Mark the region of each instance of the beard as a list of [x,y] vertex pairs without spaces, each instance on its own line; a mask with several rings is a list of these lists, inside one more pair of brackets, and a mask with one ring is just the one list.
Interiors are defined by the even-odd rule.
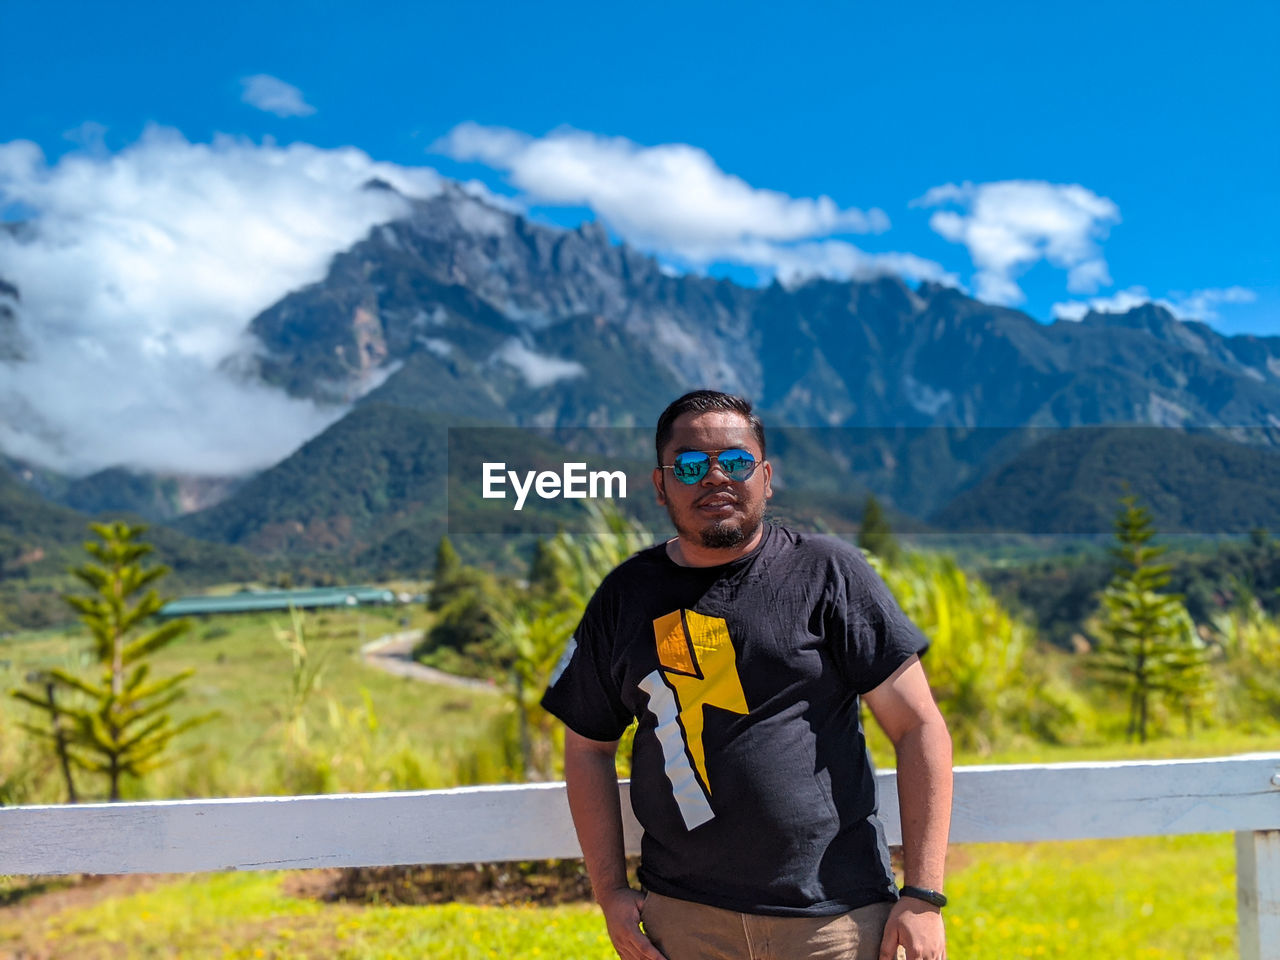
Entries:
[[666,506],[669,517],[678,534],[687,540],[698,542],[706,549],[732,549],[753,538],[763,521],[764,501],[760,500],[754,507],[748,505],[742,515],[715,521],[703,527],[691,526],[673,507],[672,501],[668,500]]
[[[748,539],[748,532],[744,530],[744,523],[718,522],[699,531],[702,546],[711,549],[726,549],[738,546]],[[749,533],[754,534],[756,524]]]

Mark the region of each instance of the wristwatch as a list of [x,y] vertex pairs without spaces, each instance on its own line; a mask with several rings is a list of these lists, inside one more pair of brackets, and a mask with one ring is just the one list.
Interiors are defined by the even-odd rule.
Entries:
[[941,908],[947,906],[948,898],[939,891],[920,887],[907,885],[900,888],[900,894],[924,901],[936,907]]

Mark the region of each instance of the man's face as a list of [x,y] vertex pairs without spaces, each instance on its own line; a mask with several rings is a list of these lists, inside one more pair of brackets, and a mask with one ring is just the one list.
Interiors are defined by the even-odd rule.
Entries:
[[671,464],[677,454],[687,451],[700,451],[712,454],[735,448],[750,452],[760,464],[747,481],[732,481],[716,464],[695,484],[684,484],[675,479],[670,469],[655,469],[653,477],[659,503],[665,506],[680,537],[709,549],[730,549],[749,541],[761,526],[766,500],[771,497],[771,466],[766,462],[745,418],[734,412],[683,413],[674,423],[671,437],[662,453],[662,464]]

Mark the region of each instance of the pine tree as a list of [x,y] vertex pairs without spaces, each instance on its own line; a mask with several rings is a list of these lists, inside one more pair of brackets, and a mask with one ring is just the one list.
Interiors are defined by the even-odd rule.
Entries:
[[438,611],[444,607],[452,597],[459,575],[463,569],[463,565],[456,550],[447,536],[443,536],[438,545],[428,603],[428,608],[433,611]]
[[880,558],[890,565],[895,565],[900,559],[901,549],[892,531],[882,508],[874,496],[869,494],[865,503],[857,540],[858,546]]
[[[165,752],[176,735],[211,718],[208,714],[176,724],[165,710],[183,695],[183,685],[195,671],[189,670],[152,682],[151,656],[180,637],[190,628],[190,620],[173,620],[150,627],[148,622],[164,604],[152,585],[169,571],[164,565],[145,567],[143,561],[153,548],[140,540],[146,528],[117,522],[89,526],[100,539],[84,545],[93,560],[71,571],[92,591],[89,595],[67,595],[64,599],[79,613],[92,638],[98,676],[86,679],[63,669],[50,669],[45,678],[53,683],[44,697],[20,689],[12,694],[50,716],[47,730],[27,724],[27,729],[60,746],[75,767],[106,776],[110,801],[119,800],[123,776],[140,777],[166,762]],[[71,695],[66,701],[55,703],[53,687]]]
[[1099,682],[1125,693],[1129,701],[1128,738],[1147,741],[1152,696],[1163,694],[1189,708],[1208,691],[1207,651],[1195,633],[1180,594],[1163,592],[1170,580],[1170,566],[1156,561],[1165,548],[1151,545],[1155,533],[1149,509],[1138,505],[1134,496],[1124,496],[1115,523],[1116,544],[1111,551],[1117,565],[1112,579],[1104,592],[1096,627],[1100,639],[1089,663]]

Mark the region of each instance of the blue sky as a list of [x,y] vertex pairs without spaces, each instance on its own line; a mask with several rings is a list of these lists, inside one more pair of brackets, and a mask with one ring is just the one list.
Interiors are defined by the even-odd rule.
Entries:
[[[333,147],[352,144],[378,160],[480,179],[502,193],[518,193],[502,170],[427,151],[461,122],[513,129],[537,138],[563,127],[650,147],[682,143],[704,150],[716,167],[754,187],[798,198],[832,197],[838,207],[885,211],[890,230],[846,237],[866,252],[905,251],[935,262],[973,289],[974,261],[963,242],[946,239],[929,226],[935,208],[909,205],[939,185],[1023,181],[1082,186],[1118,209],[1096,242],[1112,283],[1095,285],[1094,297],[1142,286],[1154,297],[1239,287],[1255,299],[1217,305],[1215,323],[1221,330],[1280,334],[1276,225],[1280,209],[1280,68],[1268,47],[1280,32],[1280,8],[1272,3],[1238,4],[1210,17],[1201,5],[1126,3],[923,5],[905,8],[882,4],[402,4],[378,13],[342,3],[99,4],[6,4],[6,33],[34,41],[11,46],[0,64],[0,88],[9,92],[0,122],[0,141],[32,139],[51,161],[73,146],[64,134],[87,122],[103,125],[108,150],[121,150],[152,123],[175,128],[191,141],[205,142],[218,132]],[[1056,302],[1088,299],[1066,288],[1067,271],[1040,259],[1012,270],[1028,313],[1047,321]],[[263,73],[295,86],[314,113],[281,118],[242,102],[243,79]],[[553,208],[526,194],[525,202],[546,218],[568,223],[584,216],[586,203]],[[755,272],[712,260],[710,268],[748,278]]]
[[[591,216],[676,269],[728,274],[745,283],[891,272],[958,285],[980,298],[1021,308],[1042,322],[1078,319],[1090,304],[1117,310],[1150,298],[1229,333],[1280,335],[1280,129],[1279,4],[1247,1],[1206,13],[1203,5],[1122,1],[1061,4],[682,3],[406,4],[369,8],[350,3],[0,2],[8,45],[0,64],[0,217],[40,222],[37,243],[0,241],[0,277],[17,284],[33,362],[11,369],[19,396],[40,397],[40,416],[67,432],[62,458],[0,428],[0,446],[69,468],[113,461],[113,451],[90,449],[110,416],[75,436],[85,412],[48,383],[77,383],[98,412],[109,394],[122,424],[138,406],[168,409],[171,423],[149,425],[139,462],[184,467],[207,454],[204,472],[262,466],[323,422],[284,398],[228,396],[217,372],[252,316],[295,287],[320,278],[329,257],[399,210],[354,188],[374,174],[413,194],[439,190],[440,176],[473,181],[544,220],[569,226]],[[223,426],[227,409],[244,409],[281,432],[262,431],[260,450]],[[189,426],[206,408],[220,415],[197,431]]]

